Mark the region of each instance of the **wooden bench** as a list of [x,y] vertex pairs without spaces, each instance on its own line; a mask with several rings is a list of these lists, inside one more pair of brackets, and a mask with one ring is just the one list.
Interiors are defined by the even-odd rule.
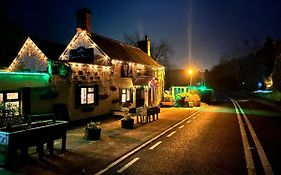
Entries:
[[138,124],[140,122],[144,123],[143,122],[147,123],[158,119],[158,115],[160,112],[160,107],[151,107],[145,108],[147,107],[140,107],[142,108],[137,108],[136,111],[136,115]]
[[40,159],[43,158],[44,152],[44,145],[46,142],[48,151],[52,155],[54,151],[54,140],[58,139],[62,139],[61,150],[64,151],[66,150],[66,139],[67,123],[69,122],[63,121],[56,121],[53,114],[42,114],[38,115],[29,115],[28,117],[29,123],[22,124],[18,126],[13,127],[10,129],[3,129],[0,133],[0,138],[2,138],[3,142],[0,142],[0,156],[3,156],[4,158],[0,163],[0,165],[4,165],[8,169],[13,159],[13,156],[16,150],[21,150],[21,154],[23,158],[27,156],[29,147],[36,146],[36,150],[38,153]]

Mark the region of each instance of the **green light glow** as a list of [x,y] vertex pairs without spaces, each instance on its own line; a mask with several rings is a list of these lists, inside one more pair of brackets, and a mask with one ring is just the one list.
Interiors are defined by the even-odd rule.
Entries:
[[[243,110],[247,116],[253,115],[258,116],[267,116],[276,117],[280,117],[280,112],[269,111],[263,110],[246,109],[243,109]],[[216,106],[218,107],[214,107],[210,109],[210,107],[207,111],[206,109],[206,112],[215,113],[234,113],[232,114],[236,113],[233,107],[232,108],[226,107],[222,107]]]
[[201,85],[201,86],[197,88],[201,91],[205,91],[207,89],[206,86]]
[[48,72],[51,77],[52,75],[52,61],[50,60],[48,60]]
[[30,72],[0,72],[0,75],[29,75],[44,76],[48,76],[49,78],[49,74],[48,73],[44,73]]
[[16,90],[23,87],[45,87],[49,86],[49,81],[50,75],[47,73],[41,73],[23,72],[0,72],[0,90]]

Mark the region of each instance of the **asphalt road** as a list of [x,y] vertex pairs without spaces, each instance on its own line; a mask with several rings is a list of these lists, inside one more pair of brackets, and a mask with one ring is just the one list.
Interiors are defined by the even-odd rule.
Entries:
[[[280,147],[281,149],[281,113],[274,110],[259,103],[245,99],[236,99],[239,105],[235,105],[230,101],[225,98],[221,98],[219,103],[214,106],[210,106],[206,110],[189,117],[183,122],[170,130],[139,151],[107,171],[103,174],[178,174],[252,174],[281,174],[280,164],[279,160],[281,156]],[[242,122],[239,125],[239,116]],[[243,133],[241,130],[246,131],[242,138]],[[249,120],[250,125],[245,121]],[[186,114],[176,114],[180,116]],[[238,106],[242,107],[241,111]],[[251,168],[251,161],[253,165]]]

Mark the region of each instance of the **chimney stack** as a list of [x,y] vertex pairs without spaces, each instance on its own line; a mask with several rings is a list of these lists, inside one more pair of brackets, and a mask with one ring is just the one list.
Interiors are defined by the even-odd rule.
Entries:
[[81,9],[80,9],[76,11],[77,28],[77,30],[86,30],[87,34],[91,36],[91,11],[89,9],[85,8]]
[[151,56],[151,50],[150,41],[147,35],[145,35],[145,39],[141,41],[138,41],[138,47],[149,56]]

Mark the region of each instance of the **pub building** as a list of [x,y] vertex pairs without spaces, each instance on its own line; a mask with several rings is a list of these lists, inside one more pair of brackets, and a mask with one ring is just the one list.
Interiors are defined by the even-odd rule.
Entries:
[[32,40],[32,38],[27,38],[18,52],[15,58],[7,68],[0,70],[0,103],[7,105],[11,105],[19,110],[19,115],[31,115],[55,113],[57,118],[62,120],[73,121],[85,119],[92,117],[110,114],[114,111],[120,111],[123,106],[131,108],[158,106],[162,100],[164,89],[164,75],[165,71],[164,67],[151,58],[150,51],[150,39],[146,36],[144,40],[138,42],[139,48],[131,46],[109,38],[92,33],[91,28],[91,12],[87,9],[81,9],[76,12],[77,22],[77,26],[76,33],[71,40],[66,46],[60,44],[39,40]]

